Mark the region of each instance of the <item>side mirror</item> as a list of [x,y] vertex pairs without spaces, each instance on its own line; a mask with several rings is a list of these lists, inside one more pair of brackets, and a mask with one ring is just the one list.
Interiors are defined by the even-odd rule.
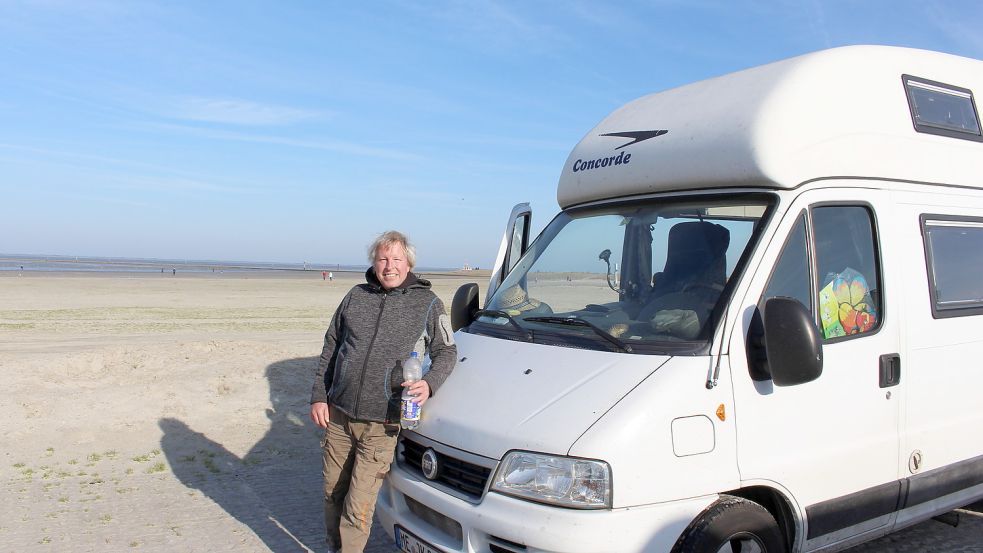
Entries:
[[765,341],[765,348],[772,379],[776,386],[791,386],[805,383],[815,380],[821,375],[823,366],[822,344],[816,324],[807,308],[798,301],[787,297],[775,297],[767,300],[764,313]]
[[478,296],[479,292],[478,285],[474,283],[468,283],[461,286],[455,293],[450,311],[452,330],[455,332],[461,328],[470,324],[474,318],[474,314],[479,308]]

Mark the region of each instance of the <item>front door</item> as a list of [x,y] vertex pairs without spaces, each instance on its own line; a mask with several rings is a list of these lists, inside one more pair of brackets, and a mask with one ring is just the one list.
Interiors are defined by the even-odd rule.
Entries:
[[515,266],[519,259],[529,246],[530,242],[530,230],[532,218],[532,211],[528,202],[515,205],[510,214],[491,275],[486,294],[486,303],[494,294],[498,287]]
[[[885,228],[889,210],[877,208],[889,198],[877,190],[825,189],[801,193],[781,220],[743,303],[744,326],[732,335],[730,347],[738,442],[738,464],[743,484],[776,487],[792,497],[800,516],[805,518],[805,532],[795,540],[803,550],[813,550],[863,534],[888,532],[894,519],[900,487],[897,464],[899,441],[900,385],[881,377],[900,361],[899,326],[900,313],[884,308],[886,298],[901,287],[894,285],[895,276],[884,270],[884,258],[891,253],[882,248],[878,228]],[[811,310],[823,341],[823,373],[815,381],[788,387],[775,386],[768,376],[767,361],[763,354],[761,317],[765,300],[777,296],[794,297]]]

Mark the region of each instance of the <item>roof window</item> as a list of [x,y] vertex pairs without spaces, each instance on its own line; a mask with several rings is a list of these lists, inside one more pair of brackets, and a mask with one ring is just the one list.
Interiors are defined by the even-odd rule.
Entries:
[[983,141],[978,115],[971,90],[907,75],[903,75],[904,82],[914,128],[918,132],[979,141]]

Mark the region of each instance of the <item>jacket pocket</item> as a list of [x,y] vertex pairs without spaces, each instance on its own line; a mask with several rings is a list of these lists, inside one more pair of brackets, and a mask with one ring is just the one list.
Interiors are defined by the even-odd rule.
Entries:
[[335,397],[341,396],[348,387],[348,383],[346,379],[348,372],[348,367],[350,359],[348,355],[349,349],[346,344],[340,348],[336,362],[333,381],[332,379],[332,389],[327,392],[334,392]]
[[383,388],[382,392],[385,399],[390,403],[399,401],[402,393],[402,370],[400,362],[396,362],[395,366],[392,366],[386,369],[382,382]]

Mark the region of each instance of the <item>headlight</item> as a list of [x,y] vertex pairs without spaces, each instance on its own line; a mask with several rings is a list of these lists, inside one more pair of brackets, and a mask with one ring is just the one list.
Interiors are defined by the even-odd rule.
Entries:
[[611,472],[608,464],[598,461],[517,451],[512,451],[505,456],[496,473],[490,490],[535,501],[582,509],[610,508],[611,504]]

